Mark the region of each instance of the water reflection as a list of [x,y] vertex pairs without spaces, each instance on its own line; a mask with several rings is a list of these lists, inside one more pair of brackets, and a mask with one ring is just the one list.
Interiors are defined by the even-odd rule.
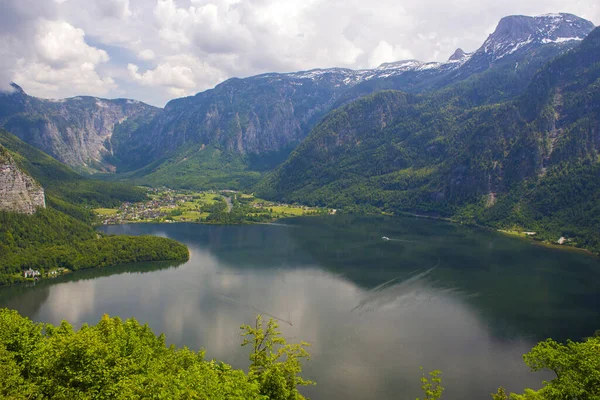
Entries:
[[[193,258],[180,267],[164,266],[147,273],[139,273],[149,265],[112,270],[120,274],[106,276],[107,270],[86,272],[32,288],[12,288],[0,291],[0,304],[13,307],[36,320],[57,323],[65,317],[75,324],[98,321],[103,313],[135,318],[150,325],[156,333],[165,332],[169,342],[194,348],[206,347],[207,355],[244,368],[247,364],[247,350],[240,348],[239,325],[252,322],[257,311],[278,318],[282,332],[292,341],[310,341],[312,358],[306,367],[306,377],[318,381],[318,385],[304,391],[314,399],[416,398],[419,386],[419,366],[442,370],[448,399],[485,398],[500,385],[516,391],[528,386],[537,386],[546,375],[530,374],[520,358],[541,337],[592,332],[599,324],[597,259],[569,252],[553,252],[497,235],[429,221],[343,218],[301,218],[273,226],[132,225],[106,228],[110,233],[161,234],[188,243]],[[382,241],[384,235],[394,240]]]

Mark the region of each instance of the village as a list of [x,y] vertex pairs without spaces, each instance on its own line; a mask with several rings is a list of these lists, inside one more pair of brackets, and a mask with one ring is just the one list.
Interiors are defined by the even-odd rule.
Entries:
[[229,213],[238,216],[235,220],[228,219],[229,222],[238,223],[264,222],[280,218],[310,215],[334,214],[336,210],[328,210],[320,208],[266,201],[255,197],[251,194],[246,194],[231,190],[197,192],[186,190],[175,190],[166,188],[154,189],[148,189],[149,200],[135,203],[125,202],[118,208],[109,209],[105,208],[94,209],[101,225],[110,225],[126,223],[171,223],[180,222],[217,223],[221,220],[215,216]]

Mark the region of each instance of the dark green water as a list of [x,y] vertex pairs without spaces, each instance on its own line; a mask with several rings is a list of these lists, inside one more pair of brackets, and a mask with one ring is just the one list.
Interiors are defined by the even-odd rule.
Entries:
[[97,322],[104,313],[137,319],[148,323],[156,333],[165,332],[168,342],[207,350],[207,355],[245,368],[248,352],[240,347],[239,325],[252,322],[258,311],[281,319],[281,329],[291,342],[303,340],[312,343],[312,360],[305,365],[305,376],[318,382],[317,386],[303,391],[312,399],[414,399],[419,393],[419,366],[443,371],[445,399],[485,399],[501,385],[513,391],[536,386],[552,375],[530,373],[521,358],[536,342],[547,337],[580,339],[600,328],[600,262],[596,258],[580,253],[550,249],[498,234],[435,221],[404,218],[366,218],[338,216],[286,220],[279,224],[240,226],[211,226],[190,224],[113,226],[102,229],[108,233],[151,234],[170,237],[188,244],[193,256],[186,265],[150,264],[81,272],[30,287],[15,287],[0,290],[0,306],[8,306],[37,321],[56,323],[65,318],[75,325]]

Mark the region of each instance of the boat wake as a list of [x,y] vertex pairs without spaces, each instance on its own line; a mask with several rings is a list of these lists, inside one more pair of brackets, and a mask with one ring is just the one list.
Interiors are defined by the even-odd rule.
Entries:
[[420,241],[412,240],[400,239],[396,239],[390,238],[386,236],[384,236],[383,235],[382,240],[387,241],[395,242],[414,243],[421,243]]
[[366,295],[351,311],[360,313],[375,311],[391,305],[395,307],[406,308],[425,303],[443,295],[456,292],[456,289],[445,289],[435,288],[430,278],[431,273],[439,266],[440,262],[438,259],[438,263],[433,267],[423,272],[414,275],[406,279],[402,277],[397,277],[383,283],[368,291]]

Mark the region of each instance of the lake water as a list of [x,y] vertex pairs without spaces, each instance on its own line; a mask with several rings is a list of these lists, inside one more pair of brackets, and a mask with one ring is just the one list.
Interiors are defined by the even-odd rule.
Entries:
[[77,326],[98,321],[104,313],[135,318],[150,325],[156,333],[165,332],[168,342],[195,349],[206,348],[208,357],[222,360],[242,369],[247,366],[247,348],[240,348],[240,324],[252,323],[257,313],[278,318],[283,332],[290,342],[310,341],[312,360],[305,363],[305,377],[317,381],[317,386],[302,390],[312,399],[414,399],[419,393],[419,365],[428,370],[441,369],[446,391],[443,399],[487,399],[500,385],[517,392],[528,386],[536,388],[551,374],[529,372],[521,357],[538,341],[548,337],[580,339],[600,328],[600,260],[583,253],[553,249],[491,232],[436,221],[405,218],[334,216],[291,219],[268,225],[216,226],[189,224],[152,225],[142,224],[102,227],[106,233],[141,235],[148,234],[169,237],[188,244],[192,259],[183,265],[149,264],[80,272],[32,286],[0,289],[0,305],[16,309],[32,319],[57,324],[64,318]]

